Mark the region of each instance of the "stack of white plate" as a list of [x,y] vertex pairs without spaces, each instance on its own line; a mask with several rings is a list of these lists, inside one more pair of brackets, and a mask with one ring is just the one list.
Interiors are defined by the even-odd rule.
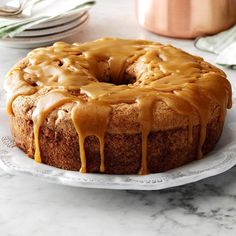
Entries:
[[78,32],[84,29],[87,24],[89,19],[89,15],[87,11],[83,11],[85,12],[76,13],[52,19],[47,21],[48,22],[38,24],[18,34],[12,38],[8,38],[0,39],[0,45],[18,48],[32,48],[47,45],[73,35]]

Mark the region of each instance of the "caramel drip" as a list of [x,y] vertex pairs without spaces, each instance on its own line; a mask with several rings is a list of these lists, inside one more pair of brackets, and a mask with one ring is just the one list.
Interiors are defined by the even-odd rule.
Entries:
[[[41,48],[31,51],[25,59],[27,65],[23,68],[15,67],[9,72],[6,87],[9,95],[8,112],[13,114],[12,103],[20,95],[32,95],[47,87],[49,92],[38,100],[33,116],[35,141],[35,160],[40,162],[39,129],[50,112],[66,103],[74,102],[71,117],[79,139],[81,166],[81,172],[86,172],[86,164],[85,139],[89,136],[95,136],[99,139],[101,161],[100,172],[105,172],[104,147],[104,140],[113,110],[113,105],[124,103],[131,104],[136,103],[140,111],[139,115],[140,129],[136,133],[142,133],[142,152],[141,165],[139,173],[144,174],[148,173],[148,135],[159,128],[153,128],[154,114],[154,105],[160,102],[164,102],[171,109],[184,117],[188,120],[188,138],[190,145],[193,141],[193,125],[200,125],[198,152],[198,159],[202,156],[202,147],[205,141],[207,125],[210,115],[212,102],[217,103],[221,110],[221,122],[225,119],[226,109],[232,106],[232,93],[230,84],[222,71],[208,64],[198,57],[193,56],[171,46],[143,40],[130,40],[106,38],[82,44],[55,43],[52,47]],[[74,89],[80,96],[71,96]],[[85,99],[81,100],[81,94]]]
[[[225,118],[226,112],[226,108],[230,108],[232,105],[232,101],[231,99],[225,100],[224,97],[232,97],[232,91],[227,89],[227,86],[230,86],[229,81],[227,85],[227,82],[225,87],[225,83],[222,77],[220,76],[216,76],[215,74],[215,81],[211,81],[209,77],[209,81],[206,85],[206,83],[204,79],[210,74],[207,75],[204,75],[202,79],[201,78],[201,83],[199,83],[199,86],[206,96],[207,96],[211,99],[213,99],[217,101],[221,108],[221,112],[220,121],[223,122]],[[215,93],[220,90],[222,90],[223,91],[219,94]],[[218,81],[217,83],[215,82]]]
[[84,146],[85,138],[88,136],[93,135],[97,137],[99,141],[100,145],[100,172],[105,172],[104,157],[104,138],[107,125],[109,121],[109,114],[111,111],[110,107],[100,103],[94,101],[90,101],[86,103],[81,103],[81,102],[76,105],[72,111],[72,119],[77,132],[79,136],[80,151],[81,165],[81,172],[84,173],[86,172],[86,155]]
[[24,82],[23,72],[17,69],[14,71],[10,71],[8,74],[8,76],[12,78],[12,79],[6,81],[5,85],[5,89],[8,93],[7,94],[7,113],[11,115],[13,114],[12,105],[14,101],[18,96],[31,95],[38,91],[37,90],[37,89],[31,86],[25,81]]
[[41,162],[40,148],[39,141],[39,131],[41,126],[50,112],[51,112],[56,108],[61,106],[66,103],[72,102],[75,99],[71,96],[70,96],[62,90],[52,90],[54,91],[48,93],[40,98],[37,103],[36,108],[33,113],[32,115],[32,119],[34,124],[34,133],[35,147],[35,151],[34,158],[36,162]]
[[[193,122],[195,111],[194,107],[192,107],[190,103],[181,97],[177,92],[173,91],[173,94],[167,94],[159,95],[168,106],[178,113],[188,117],[188,137],[189,143],[192,143],[193,139]],[[175,97],[178,96],[178,98]]]
[[153,117],[153,105],[155,98],[156,97],[147,96],[146,97],[142,97],[137,100],[140,110],[141,111],[140,114],[139,118],[141,127],[142,139],[142,151],[141,168],[139,172],[139,174],[143,175],[148,174],[148,152],[147,154],[148,148],[148,136],[151,131],[152,127]]
[[199,88],[194,85],[189,85],[188,87],[180,91],[176,91],[175,93],[179,96],[186,100],[192,107],[196,109],[199,115],[200,119],[200,132],[199,136],[198,155],[198,159],[202,159],[202,147],[205,141],[206,135],[207,121],[208,123],[209,117],[209,113],[210,101],[208,97],[204,94],[203,93],[199,93]]

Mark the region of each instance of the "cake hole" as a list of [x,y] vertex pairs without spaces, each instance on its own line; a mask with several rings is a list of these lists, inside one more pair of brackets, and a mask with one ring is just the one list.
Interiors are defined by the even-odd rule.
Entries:
[[110,66],[108,62],[109,61],[98,61],[94,67],[93,73],[97,80],[100,82],[110,83],[116,85],[123,85],[134,84],[137,80],[136,76],[133,74],[136,74],[132,71],[128,71],[128,69],[126,65],[125,64],[123,69],[122,67],[120,73],[123,75],[114,77],[113,78]]
[[116,80],[110,76],[108,77],[104,77],[101,79],[99,79],[100,82],[104,82],[113,84],[118,85],[123,85],[134,84],[136,81],[136,77],[134,76],[132,76],[128,74],[124,74],[121,78],[118,79],[120,80]]

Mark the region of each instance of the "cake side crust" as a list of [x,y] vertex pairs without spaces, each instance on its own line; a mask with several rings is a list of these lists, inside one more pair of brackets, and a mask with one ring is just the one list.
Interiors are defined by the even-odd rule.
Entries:
[[[199,136],[199,125],[193,127],[193,143],[188,143],[188,128],[183,128],[173,129],[155,132],[151,132],[148,138],[148,166],[151,173],[156,173],[166,171],[183,165],[191,162],[197,159],[197,151]],[[112,174],[137,174],[141,165],[141,134],[111,134],[107,133],[105,136],[105,173]],[[78,134],[69,133],[63,133],[60,131],[50,129],[43,125],[40,130],[40,136],[39,138],[42,156],[42,162],[52,166],[68,170],[79,171],[81,165],[79,151]],[[33,125],[32,121],[23,118],[18,116],[11,116],[10,118],[12,133],[17,146],[23,150],[29,157],[33,158],[34,152],[34,146]],[[84,145],[87,159],[87,172],[92,173],[99,172],[100,163],[99,146],[99,140],[94,136],[90,136],[86,138]],[[220,137],[223,127],[223,123],[219,121],[219,117],[213,119],[208,123],[207,128],[206,140],[203,146],[203,154],[206,154],[212,150]]]

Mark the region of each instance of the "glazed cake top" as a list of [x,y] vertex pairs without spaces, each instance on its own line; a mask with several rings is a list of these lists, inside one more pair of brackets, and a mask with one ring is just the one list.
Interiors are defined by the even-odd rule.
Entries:
[[[140,173],[147,173],[147,137],[151,130],[153,117],[153,105],[155,101],[162,101],[175,111],[189,117],[189,142],[191,138],[194,110],[198,113],[201,126],[201,131],[199,143],[199,158],[201,154],[201,149],[205,139],[206,128],[210,106],[210,101],[214,101],[221,107],[221,120],[224,121],[226,107],[231,108],[231,87],[224,73],[220,70],[203,61],[200,57],[193,56],[179,49],[170,46],[143,40],[132,40],[108,38],[98,39],[98,40],[81,44],[76,43],[72,45],[59,42],[50,47],[36,49],[30,52],[24,60],[24,66],[18,64],[8,73],[5,87],[9,95],[8,112],[12,115],[12,102],[19,96],[29,96],[38,92],[46,87],[49,91],[38,99],[32,118],[34,123],[35,146],[36,148],[35,159],[40,162],[40,149],[38,141],[39,129],[47,115],[56,108],[66,103],[75,103],[71,115],[75,128],[79,135],[80,155],[82,164],[81,171],[86,172],[86,158],[83,146],[85,138],[90,135],[96,135],[100,141],[101,171],[104,171],[104,157],[103,153],[105,132],[110,116],[112,105],[122,103],[137,103],[140,110],[139,117],[142,135],[142,165]],[[79,91],[79,95],[72,95],[74,90]]]

